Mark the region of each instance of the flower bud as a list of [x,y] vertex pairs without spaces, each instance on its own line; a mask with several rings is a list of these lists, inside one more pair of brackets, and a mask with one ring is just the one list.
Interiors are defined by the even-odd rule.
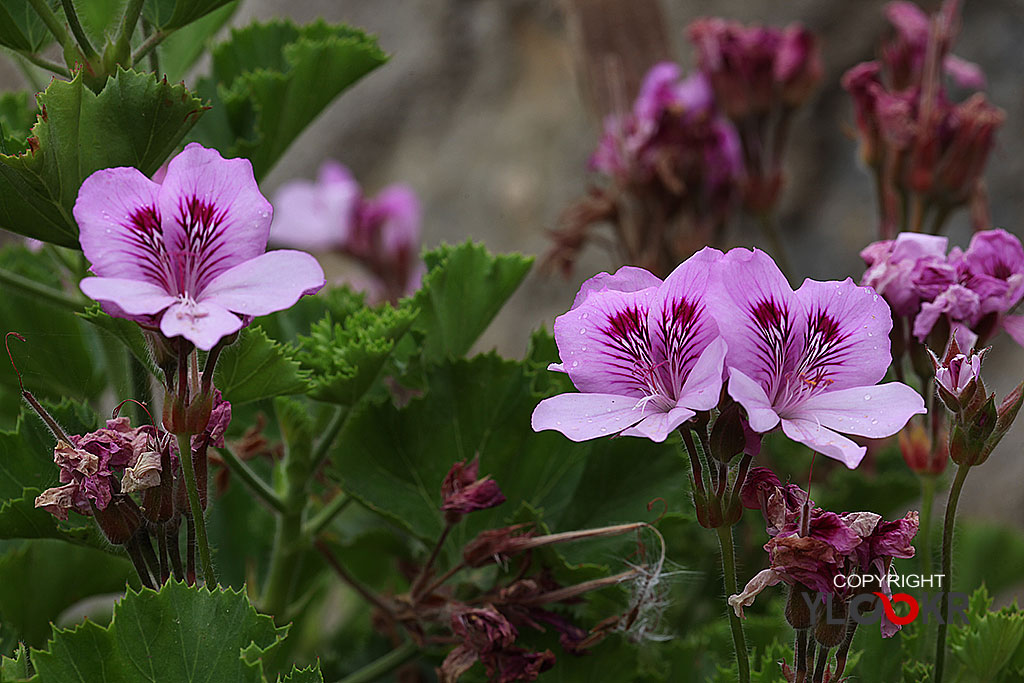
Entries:
[[441,508],[446,514],[446,519],[449,524],[455,524],[468,513],[497,506],[506,500],[497,483],[488,477],[478,478],[479,464],[478,456],[467,465],[464,461],[456,462],[449,471],[442,484],[441,491],[443,501]]
[[129,496],[122,494],[116,494],[105,508],[93,507],[93,515],[106,539],[113,545],[123,545],[131,539],[142,525],[138,507]]
[[785,618],[791,627],[798,630],[807,628],[812,624],[808,597],[813,598],[813,593],[804,585],[798,583],[791,586],[789,592],[787,602],[785,608]]
[[817,617],[815,621],[814,634],[815,639],[821,647],[830,648],[839,646],[846,637],[849,603],[831,594],[827,599],[831,602],[831,611],[827,603],[819,603],[817,610]]
[[711,455],[721,462],[727,464],[737,455],[744,451],[747,441],[741,407],[738,403],[732,403],[722,410],[711,429],[709,445]]
[[945,443],[933,444],[931,437],[927,429],[917,422],[913,422],[899,434],[899,445],[903,458],[910,469],[917,474],[939,475],[945,470],[948,459],[947,445]]

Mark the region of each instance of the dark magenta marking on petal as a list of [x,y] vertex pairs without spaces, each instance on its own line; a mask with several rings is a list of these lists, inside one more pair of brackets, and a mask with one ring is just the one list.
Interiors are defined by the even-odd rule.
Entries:
[[123,226],[127,229],[125,233],[118,233],[113,239],[125,245],[124,254],[137,263],[139,269],[155,282],[171,291],[171,281],[168,257],[162,235],[161,218],[157,206],[142,206],[128,216]]
[[179,291],[195,298],[199,296],[206,285],[229,266],[223,264],[231,255],[225,236],[227,208],[218,208],[215,203],[200,198],[194,194],[180,198],[178,212],[175,219],[182,229],[184,244],[177,244],[175,271]]
[[660,372],[663,385],[670,389],[669,396],[676,398],[691,369],[705,346],[698,337],[704,307],[702,303],[681,298],[665,302],[660,322],[660,332],[665,344],[665,365]]

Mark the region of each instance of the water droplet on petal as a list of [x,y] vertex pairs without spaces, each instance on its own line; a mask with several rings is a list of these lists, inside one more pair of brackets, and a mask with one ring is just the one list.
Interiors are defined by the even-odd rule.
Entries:
[[592,418],[588,418],[587,421],[589,423],[593,423],[593,419]]
[[587,319],[589,315],[588,313],[584,313],[581,315],[581,319]]
[[865,394],[864,400],[870,400],[871,397],[868,393],[866,396]]
[[879,297],[878,296],[877,294],[873,296],[873,301],[877,301]]
[[873,337],[873,333],[872,332],[868,332],[867,335],[869,337]]
[[586,328],[580,328],[579,332],[581,335],[586,334]]
[[588,349],[587,348],[585,345],[583,347],[582,345],[580,350],[584,352]]
[[878,424],[878,420],[876,419],[872,419],[871,422],[872,425],[874,425]]
[[573,361],[572,365],[570,366],[574,367],[574,368],[579,366],[579,361]]

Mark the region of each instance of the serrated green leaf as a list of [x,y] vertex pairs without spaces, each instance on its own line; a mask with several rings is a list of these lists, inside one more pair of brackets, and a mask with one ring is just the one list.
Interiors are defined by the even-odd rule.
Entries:
[[323,683],[323,678],[318,665],[312,665],[306,668],[300,669],[294,667],[290,673],[282,679],[280,679],[280,683]]
[[43,490],[36,488],[26,488],[20,497],[9,499],[0,503],[0,539],[56,539],[117,554],[116,550],[105,541],[92,523],[79,516],[72,517],[66,522],[59,522],[49,513],[34,506],[35,499]]
[[376,309],[360,308],[341,318],[329,311],[323,319],[313,325],[309,337],[300,337],[298,357],[304,369],[309,370],[313,378],[310,396],[319,400],[347,406],[355,405],[374,384],[395,348],[398,341],[409,329],[416,319],[415,312],[409,307],[395,309],[388,305]]
[[430,361],[436,362],[446,358],[457,358],[466,354],[519,285],[530,269],[533,259],[519,254],[491,255],[483,245],[467,242],[454,247],[446,245],[425,253],[424,258],[428,268],[421,288],[412,299],[421,312],[415,326],[425,334],[423,356]]
[[25,544],[0,556],[0,621],[16,629],[22,641],[33,647],[44,646],[51,631],[50,622],[55,620],[69,607],[90,596],[121,592],[129,578],[135,575],[130,561],[88,548],[76,547],[50,540],[41,540]]
[[198,20],[217,9],[227,4],[233,0],[148,0],[144,6],[143,13],[147,20],[160,30],[164,31],[178,29]]
[[1024,636],[1024,615],[1015,605],[995,612],[986,611],[991,601],[986,592],[979,597],[980,589],[972,596],[968,623],[963,626],[951,626],[950,650],[963,665],[968,675],[979,681],[995,680],[996,676],[1003,672],[1020,647]]
[[[5,0],[0,5],[0,44],[14,49],[35,52],[49,42],[52,38],[45,24],[39,16],[32,8],[28,0]],[[49,0],[48,4],[55,10],[60,4],[58,0]]]
[[99,305],[95,305],[76,315],[119,340],[150,374],[162,382],[164,378],[163,372],[155,363],[141,329],[136,323],[122,318],[113,318],[102,311]]
[[203,113],[203,103],[188,92],[183,85],[171,85],[151,74],[119,69],[97,96],[84,84],[80,73],[71,82],[55,79],[36,99],[43,113],[31,131],[35,140],[32,150],[12,150],[12,155],[0,155],[0,227],[27,236],[73,248],[79,248],[77,227],[72,216],[72,209],[83,180],[96,170],[117,166],[134,166],[149,176],[159,167]]
[[27,649],[24,644],[19,644],[15,652],[15,658],[10,658],[6,656],[0,657],[0,681],[9,681],[14,682],[26,679],[30,676],[29,663],[29,654]]
[[226,400],[239,404],[282,395],[305,393],[309,387],[308,375],[294,358],[288,348],[270,339],[259,326],[250,326],[242,331],[237,341],[223,350],[217,363],[215,371],[215,384],[221,391]]
[[195,131],[195,139],[251,160],[257,179],[262,178],[301,132],[337,95],[386,60],[375,39],[355,29],[319,21],[299,28],[287,20],[262,24],[255,23],[241,30],[232,30],[231,39],[213,48],[213,76],[199,82],[198,91],[213,101],[214,109]]
[[173,32],[158,46],[160,71],[167,75],[168,80],[175,82],[184,79],[190,69],[209,46],[213,37],[232,17],[240,5],[240,0],[232,0],[201,18]]
[[140,680],[190,683],[202,681],[229,681],[233,683],[263,683],[261,657],[280,644],[288,629],[275,627],[272,617],[258,614],[242,592],[218,589],[212,592],[170,580],[157,592],[147,589],[137,592],[131,590],[116,604],[110,626],[105,628],[88,621],[72,630],[56,630],[46,650],[32,652],[39,683],[135,683]]

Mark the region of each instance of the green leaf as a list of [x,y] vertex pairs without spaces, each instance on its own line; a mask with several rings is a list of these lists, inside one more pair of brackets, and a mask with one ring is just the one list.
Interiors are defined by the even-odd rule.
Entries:
[[143,10],[144,17],[160,30],[172,30],[180,28],[198,20],[217,9],[233,1],[231,0],[147,0]]
[[349,406],[358,402],[374,384],[395,348],[398,341],[409,329],[415,320],[415,313],[407,306],[396,309],[387,304],[375,309],[362,307],[341,318],[329,311],[324,318],[312,326],[309,337],[300,337],[300,348],[297,356],[303,368],[310,371],[313,378],[310,396],[319,400]]
[[483,245],[467,242],[457,246],[444,245],[437,249],[425,253],[424,258],[428,268],[422,287],[414,296],[415,305],[421,310],[416,326],[426,334],[423,351],[424,358],[435,362],[448,357],[455,358],[465,355],[525,277],[534,259],[517,254],[495,256],[488,253]]
[[35,107],[29,104],[29,93],[25,91],[0,93],[0,126],[2,130],[0,137],[8,151],[13,151],[24,148],[32,125],[35,120]]
[[251,326],[241,331],[237,341],[223,350],[217,363],[215,371],[215,384],[221,391],[225,399],[235,404],[240,404],[281,395],[305,393],[309,388],[308,375],[294,358],[288,348],[270,339],[259,326]]
[[66,609],[87,597],[124,591],[126,581],[135,574],[131,562],[94,549],[70,546],[54,541],[42,540],[25,544],[0,556],[0,621],[16,629],[21,640],[31,646],[40,647],[44,645],[51,631],[50,621],[55,621]]
[[66,522],[59,522],[49,513],[34,506],[35,499],[43,490],[36,488],[26,488],[20,497],[9,499],[0,503],[0,539],[55,539],[78,545],[100,549],[109,552],[117,552],[101,536],[93,524],[78,516],[72,517]]
[[13,659],[6,656],[0,657],[0,681],[13,681],[26,679],[30,676],[28,651],[24,644],[19,644]]
[[174,82],[184,79],[190,69],[209,46],[213,37],[232,17],[240,5],[240,0],[233,0],[190,24],[171,33],[158,47],[160,71],[166,74],[169,81]]
[[242,592],[218,589],[212,592],[170,580],[157,592],[147,589],[137,592],[129,589],[123,599],[116,604],[110,626],[105,628],[88,621],[70,630],[56,630],[46,650],[31,653],[39,683],[134,683],[141,680],[186,682],[223,681],[234,683],[263,683],[263,666],[260,659],[281,643],[288,629],[275,627],[271,617],[258,614]]
[[[93,332],[69,310],[27,292],[11,287],[4,287],[0,303],[0,321],[4,321],[2,332],[17,331],[26,341],[10,340],[10,348],[27,388],[39,398],[93,398],[103,390],[107,382],[102,360],[91,355]],[[19,244],[0,250],[0,268],[42,285],[59,289],[61,282],[50,261],[44,254],[32,253]],[[14,391],[20,391],[17,375],[5,358],[0,374],[0,384]]]
[[164,378],[164,373],[156,364],[154,360],[142,331],[138,324],[132,321],[120,318],[114,318],[103,312],[98,304],[77,315],[120,341],[148,372],[162,382]]
[[[14,49],[35,52],[53,39],[44,22],[32,8],[28,0],[5,0],[0,5],[0,45]],[[58,7],[60,3],[55,0],[51,0],[47,3],[54,9]]]
[[341,92],[386,60],[375,39],[355,29],[319,21],[299,28],[285,20],[265,24],[255,23],[241,30],[232,30],[231,39],[213,48],[213,76],[199,82],[198,91],[213,101],[214,109],[196,128],[195,138],[203,143],[251,159],[257,179],[262,178],[303,130]]
[[984,586],[975,592],[970,601],[970,616],[967,624],[963,626],[951,625],[950,630],[950,650],[964,666],[965,670],[973,680],[984,681],[995,680],[997,675],[1004,672],[1024,639],[1024,614],[1014,605],[995,612],[987,611],[991,601]]
[[300,669],[293,667],[292,671],[287,676],[280,680],[280,683],[323,683],[323,678],[318,665],[312,665],[306,668]]
[[47,90],[36,97],[42,113],[32,131],[34,139],[31,149],[0,157],[0,227],[23,235],[79,249],[77,227],[72,217],[72,210],[82,181],[96,170],[117,166],[134,166],[147,175],[154,173],[204,112],[202,102],[190,94],[183,85],[171,85],[151,74],[119,69],[98,95],[86,87],[80,73],[70,82],[53,78]]

